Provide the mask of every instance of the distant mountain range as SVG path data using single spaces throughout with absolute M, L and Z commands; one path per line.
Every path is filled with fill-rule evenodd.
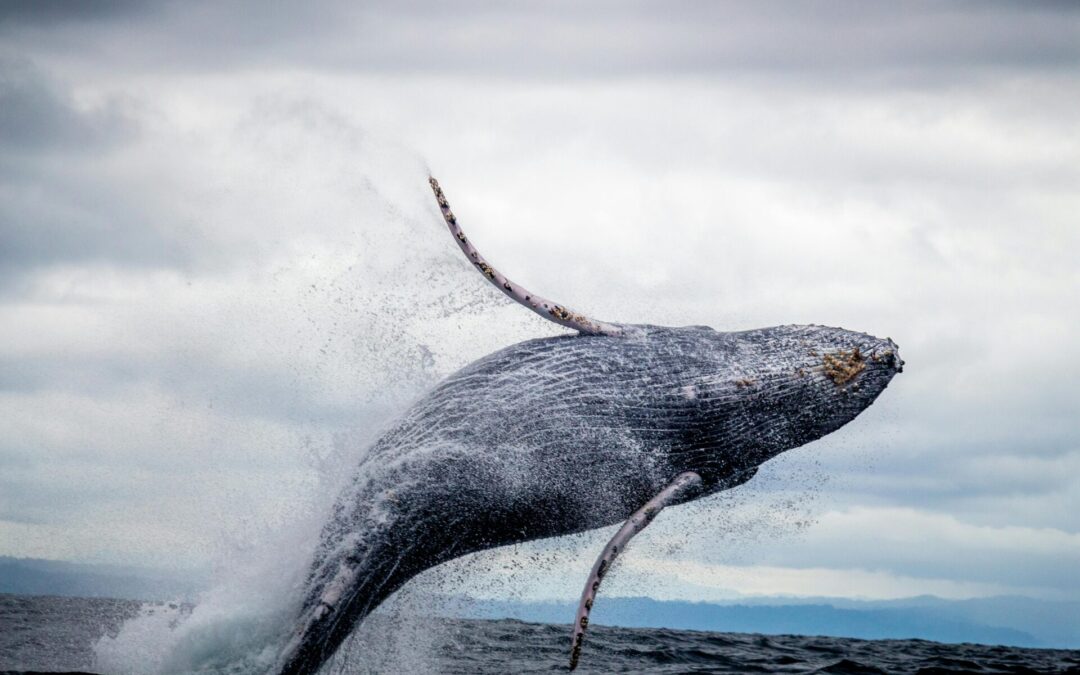
M 599 597 L 589 620 L 595 624 L 631 627 L 669 628 L 723 632 L 811 635 L 872 639 L 921 639 L 953 643 L 964 642 L 1032 647 L 1080 648 L 1080 603 L 1053 602 L 1021 597 L 999 597 L 954 601 L 926 596 L 896 601 L 862 601 L 828 598 L 779 598 L 747 599 L 722 603 L 700 603 L 656 600 L 640 597 Z M 512 618 L 533 622 L 564 624 L 574 619 L 575 603 L 542 603 L 503 601 L 475 601 L 462 613 L 472 618 Z
M 173 573 L 146 568 L 88 564 L 49 560 L 0 556 L 0 593 L 27 595 L 43 595 L 122 598 L 138 600 L 191 599 L 206 582 L 202 575 Z
M 930 596 L 888 601 L 875 601 L 828 598 L 747 598 L 720 603 L 661 601 L 640 597 L 600 597 L 591 615 L 593 623 L 620 626 L 770 634 L 816 635 L 872 639 L 923 639 L 944 642 L 966 642 L 1033 647 L 1080 648 L 1080 602 L 1051 601 L 1020 597 L 998 597 L 953 601 Z M 0 556 L 0 593 L 92 597 L 111 597 L 144 600 L 194 599 L 199 589 L 206 587 L 206 577 L 197 574 L 179 575 L 145 568 L 96 565 Z M 574 618 L 575 602 L 469 601 L 459 602 L 451 599 L 444 606 L 462 608 L 452 614 L 468 618 L 511 618 L 533 622 L 567 624 Z

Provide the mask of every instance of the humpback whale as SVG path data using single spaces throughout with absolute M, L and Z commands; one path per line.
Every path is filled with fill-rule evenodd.
M 870 406 L 904 364 L 893 341 L 838 328 L 813 325 L 790 325 L 727 333 L 702 326 L 670 327 L 602 322 L 523 289 L 488 264 L 461 229 L 437 180 L 429 179 L 447 227 L 471 263 L 500 290 L 529 309 L 577 332 L 514 344 L 471 363 L 439 383 L 372 444 L 334 506 L 320 538 L 293 633 L 281 651 L 274 671 L 288 675 L 317 672 L 359 622 L 416 574 L 452 559 L 489 548 L 625 523 L 601 553 L 587 579 L 571 637 L 570 670 L 577 665 L 592 604 L 604 576 L 628 542 L 664 508 L 725 490 L 749 481 L 764 461 L 837 430 Z

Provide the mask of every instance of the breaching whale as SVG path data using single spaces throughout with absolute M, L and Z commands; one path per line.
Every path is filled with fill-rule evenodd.
M 473 551 L 625 523 L 601 553 L 586 582 L 571 638 L 571 670 L 577 665 L 590 609 L 602 578 L 630 539 L 665 507 L 734 487 L 748 481 L 764 461 L 837 430 L 871 405 L 903 365 L 894 342 L 866 334 L 816 325 L 792 325 L 725 333 L 704 326 L 668 327 L 600 322 L 523 289 L 490 266 L 463 233 L 436 179 L 429 180 L 448 228 L 472 264 L 509 297 L 578 334 L 524 341 L 481 358 L 445 379 L 403 415 L 367 452 L 323 528 L 294 633 L 281 652 L 274 671 L 284 674 L 315 673 L 363 618 L 418 573 Z

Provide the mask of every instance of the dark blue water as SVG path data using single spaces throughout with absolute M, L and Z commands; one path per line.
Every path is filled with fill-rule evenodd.
M 657 629 L 628 629 L 592 626 L 578 673 L 801 673 L 930 675 L 949 673 L 1055 673 L 1080 675 L 1080 650 L 1047 650 L 977 645 L 950 645 L 918 640 L 861 640 L 822 637 L 772 636 Z M 0 595 L 0 671 L 93 671 L 93 643 L 104 634 L 115 633 L 126 619 L 135 615 L 142 603 L 120 600 Z M 440 625 L 423 672 L 466 674 L 545 673 L 566 672 L 569 627 L 511 621 L 431 620 Z M 329 672 L 369 672 L 361 665 L 339 663 Z M 379 672 L 418 672 L 415 665 L 399 668 L 384 665 Z

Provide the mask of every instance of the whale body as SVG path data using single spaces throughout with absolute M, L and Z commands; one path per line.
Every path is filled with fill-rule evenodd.
M 483 549 L 589 530 L 622 522 L 678 475 L 691 470 L 702 477 L 696 499 L 750 480 L 759 465 L 780 453 L 822 437 L 852 420 L 876 399 L 903 365 L 893 341 L 837 328 L 795 325 L 738 332 L 721 332 L 698 326 L 676 328 L 620 325 L 621 336 L 583 334 L 528 340 L 481 358 L 441 382 L 372 445 L 337 502 L 321 536 L 294 634 L 283 650 L 276 671 L 291 674 L 316 672 L 359 622 L 412 577 L 444 562 Z

